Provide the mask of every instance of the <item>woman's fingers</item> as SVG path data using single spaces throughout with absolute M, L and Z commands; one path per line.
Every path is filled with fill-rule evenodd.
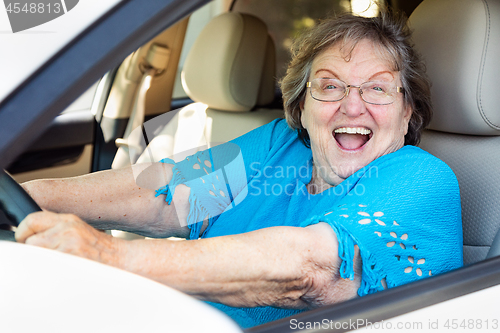
M 38 246 L 76 255 L 101 262 L 108 261 L 116 254 L 115 242 L 112 237 L 101 232 L 95 229 L 83 221 L 75 215 L 69 214 L 60 214 L 49 212 L 38 212 L 29 215 L 21 223 L 17 229 L 15 236 L 17 241 L 26 244 Z
M 36 212 L 28 215 L 19 225 L 16 230 L 15 235 L 16 241 L 21 243 L 25 243 L 28 238 L 34 235 L 42 232 L 52 227 L 57 224 L 59 219 L 57 217 L 58 214 L 45 211 L 40 212 Z

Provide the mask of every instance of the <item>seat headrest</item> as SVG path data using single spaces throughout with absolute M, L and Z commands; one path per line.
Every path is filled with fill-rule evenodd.
M 263 105 L 271 102 L 274 97 L 275 54 L 274 45 L 268 33 L 265 23 L 252 15 L 231 12 L 223 14 L 212 19 L 202 31 L 193 45 L 186 59 L 182 74 L 182 84 L 189 97 L 195 101 L 205 103 L 211 108 L 230 111 L 249 111 L 258 104 Z
M 434 116 L 429 128 L 436 130 L 454 133 L 480 135 L 500 135 L 500 93 L 498 89 L 500 78 L 500 0 L 424 0 L 415 10 L 410 17 L 410 26 L 414 30 L 413 37 L 417 50 L 423 55 L 427 68 L 427 72 L 432 82 L 432 98 L 434 109 Z

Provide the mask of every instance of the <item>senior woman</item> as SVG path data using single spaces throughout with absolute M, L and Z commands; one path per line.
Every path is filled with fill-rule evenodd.
M 385 14 L 378 18 L 365 18 L 347 15 L 323 22 L 295 41 L 292 60 L 282 83 L 286 120 L 276 120 L 226 144 L 196 154 L 179 163 L 167 159 L 151 166 L 137 165 L 132 169 L 112 170 L 70 179 L 34 181 L 23 185 L 45 211 L 29 215 L 16 231 L 16 240 L 82 256 L 140 274 L 210 302 L 230 315 L 245 328 L 317 307 L 364 295 L 453 269 L 462 265 L 462 245 L 459 189 L 455 176 L 446 164 L 413 145 L 418 144 L 421 130 L 431 121 L 429 86 L 422 63 L 410 43 L 410 33 L 403 20 Z M 145 240 L 124 241 L 93 228 L 119 229 L 159 238 L 176 236 L 192 239 L 187 241 Z M 220 178 L 231 179 L 228 187 Z M 142 172 L 136 181 L 132 172 Z

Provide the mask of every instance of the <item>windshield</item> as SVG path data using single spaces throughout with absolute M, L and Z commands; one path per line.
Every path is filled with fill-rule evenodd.
M 57 1 L 38 1 L 35 6 L 27 1 L 13 2 L 4 2 L 4 6 L 0 4 L 0 43 L 1 47 L 0 60 L 0 73 L 2 73 L 2 80 L 0 80 L 0 100 L 2 100 L 43 64 L 86 28 L 122 0 L 86 0 L 82 1 L 74 0 L 62 0 L 60 8 Z

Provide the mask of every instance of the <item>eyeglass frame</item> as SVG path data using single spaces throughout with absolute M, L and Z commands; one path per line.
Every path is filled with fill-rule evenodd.
M 313 99 L 322 102 L 337 102 L 342 100 L 348 96 L 350 91 L 350 88 L 357 88 L 361 98 L 363 102 L 374 105 L 389 105 L 395 102 L 395 98 L 392 102 L 382 104 L 378 103 L 374 103 L 366 101 L 363 97 L 363 93 L 361 89 L 361 85 L 363 85 L 367 83 L 373 82 L 374 81 L 369 81 L 362 83 L 359 85 L 350 85 L 341 80 L 335 79 L 336 80 L 342 82 L 346 87 L 344 94 L 340 99 L 334 100 L 322 100 L 317 98 L 313 96 L 312 91 L 312 89 L 308 89 L 310 90 L 310 94 Z M 396 93 L 404 93 L 404 88 L 399 86 L 396 86 Z M 306 82 L 306 88 L 313 88 L 311 87 L 312 83 L 312 80 Z M 314 80 L 323 79 L 325 78 L 315 78 L 317 79 L 312 79 Z

